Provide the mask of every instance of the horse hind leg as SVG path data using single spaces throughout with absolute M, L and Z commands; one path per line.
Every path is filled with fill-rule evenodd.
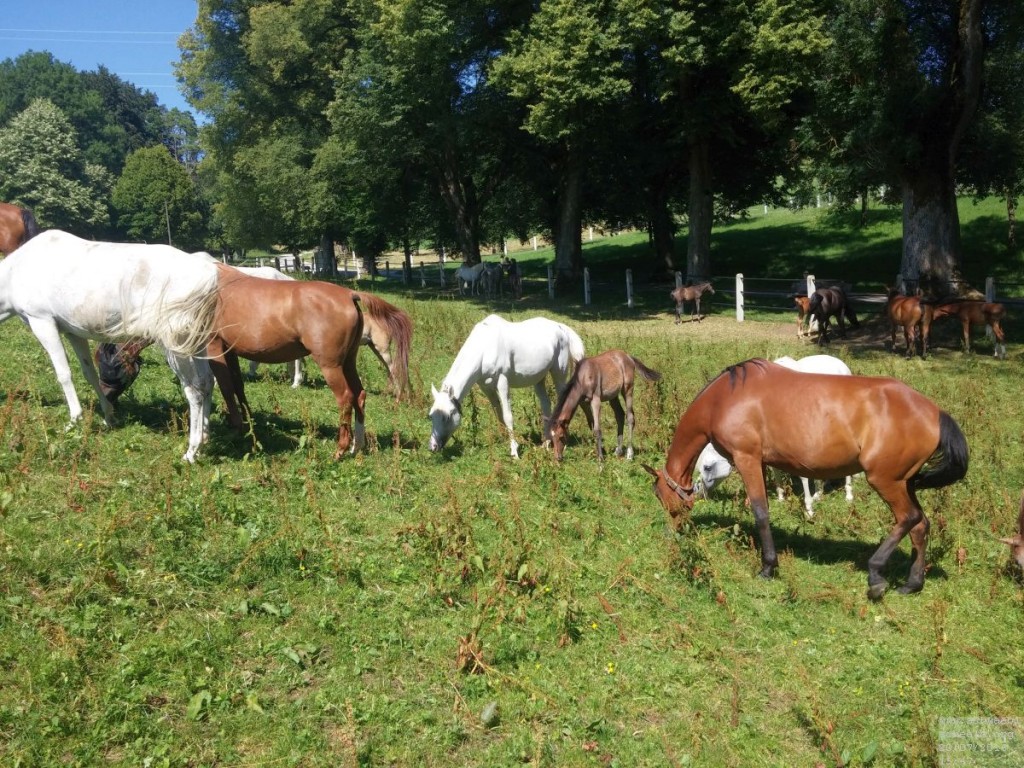
M 895 524 L 886 538 L 868 561 L 868 597 L 873 600 L 881 599 L 889 585 L 881 573 L 892 554 L 904 537 L 910 534 L 915 556 L 907 582 L 899 591 L 904 594 L 918 591 L 923 587 L 925 568 L 925 555 L 929 525 L 912 491 L 906 481 L 891 480 L 881 481 L 868 475 L 868 481 L 893 512 Z
M 364 437 L 363 430 L 363 405 L 365 398 L 358 376 L 353 377 L 346 372 L 342 366 L 321 364 L 320 367 L 326 383 L 335 396 L 339 412 L 339 426 L 337 447 L 333 458 L 338 461 L 346 452 L 353 452 L 362 447 Z M 356 413 L 356 433 L 353 441 L 352 422 L 354 409 Z

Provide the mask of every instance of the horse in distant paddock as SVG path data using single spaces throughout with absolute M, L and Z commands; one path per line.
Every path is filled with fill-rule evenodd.
M 928 337 L 931 313 L 931 305 L 923 304 L 919 296 L 904 296 L 899 294 L 897 289 L 891 288 L 888 292 L 886 313 L 890 323 L 891 337 L 891 348 L 895 353 L 897 327 L 903 327 L 906 349 L 906 358 L 912 358 L 917 348 L 917 339 L 921 340 L 920 353 L 922 358 L 927 355 Z
M 479 384 L 498 417 L 503 421 L 510 439 L 510 450 L 513 458 L 519 458 L 509 398 L 509 389 L 533 386 L 541 406 L 546 441 L 550 439 L 550 402 L 545 387 L 545 380 L 549 374 L 555 384 L 556 395 L 560 397 L 568 377 L 570 365 L 583 359 L 585 354 L 584 345 L 577 333 L 564 324 L 542 317 L 536 317 L 519 322 L 510 322 L 497 315 L 490 315 L 474 326 L 456 357 L 439 390 L 431 386 L 433 401 L 429 413 L 432 424 L 429 446 L 432 452 L 440 451 L 462 421 L 462 400 L 474 384 Z
M 968 444 L 956 421 L 928 398 L 896 379 L 802 373 L 757 358 L 730 366 L 701 390 L 679 420 L 663 469 L 644 467 L 655 479 L 654 492 L 677 530 L 682 527 L 684 513 L 692 509 L 696 494 L 690 482 L 700 453 L 709 442 L 734 465 L 744 482 L 761 543 L 761 577 L 773 578 L 779 563 L 770 527 L 764 467 L 773 466 L 787 473 L 829 480 L 863 471 L 869 484 L 894 513 L 895 525 L 868 562 L 868 596 L 880 600 L 888 585 L 881 572 L 902 539 L 909 534 L 914 552 L 909 577 L 899 591 L 905 594 L 923 589 L 929 523 L 916 497 L 920 489 L 945 487 L 965 477 L 968 465 Z
M 32 211 L 9 203 L 0 203 L 0 253 L 7 255 L 39 233 L 39 228 Z
M 818 344 L 821 345 L 828 342 L 829 317 L 836 317 L 840 337 L 845 339 L 845 320 L 849 317 L 851 328 L 859 328 L 859 323 L 855 315 L 845 290 L 840 287 L 817 288 L 809 298 L 809 310 L 817 322 L 819 329 Z
M 577 366 L 572 377 L 559 398 L 553 412 L 552 441 L 556 460 L 562 460 L 569 424 L 577 407 L 581 407 L 594 434 L 598 460 L 603 462 L 604 456 L 600 418 L 600 405 L 602 401 L 608 401 L 616 418 L 617 432 L 616 456 L 622 456 L 624 427 L 628 429 L 626 459 L 632 459 L 634 454 L 633 443 L 634 416 L 633 405 L 633 389 L 636 370 L 648 381 L 658 381 L 662 374 L 649 368 L 638 359 L 621 350 L 611 350 L 592 357 L 584 358 Z M 620 395 L 624 399 L 625 411 L 619 400 Z
M 456 271 L 455 275 L 460 295 L 464 295 L 467 287 L 471 296 L 479 292 L 481 279 L 484 268 L 484 264 L 482 262 L 472 265 L 462 264 Z
M 969 353 L 971 349 L 970 332 L 972 325 L 986 325 L 992 329 L 995 338 L 994 347 L 994 356 L 1001 359 L 1006 359 L 1005 337 L 1001 324 L 1006 312 L 1003 304 L 972 300 L 954 300 L 932 305 L 930 322 L 945 317 L 955 317 L 960 320 L 962 328 L 963 348 Z
M 214 332 L 218 295 L 217 266 L 209 261 L 166 245 L 142 245 L 87 241 L 58 230 L 49 230 L 28 241 L 0 262 L 0 322 L 16 315 L 23 318 L 48 354 L 67 401 L 72 423 L 82 418 L 82 408 L 75 388 L 61 336 L 66 338 L 79 361 L 85 379 L 95 390 L 106 424 L 113 424 L 113 405 L 102 392 L 87 339 L 110 341 L 142 339 L 163 345 L 169 363 L 181 382 L 189 407 L 189 443 L 182 460 L 192 462 L 205 438 L 213 381 L 204 350 Z
M 691 315 L 691 322 L 695 320 L 699 323 L 702 319 L 700 311 L 700 298 L 705 293 L 715 294 L 714 289 L 711 283 L 706 281 L 687 286 L 681 286 L 671 291 L 670 296 L 676 303 L 676 317 L 675 324 L 680 324 L 682 314 L 685 308 L 685 301 L 695 301 L 694 311 Z
M 798 316 L 797 321 L 797 337 L 801 338 L 804 336 L 810 337 L 811 333 L 819 331 L 817 321 L 810 311 L 810 298 L 806 296 L 794 296 L 794 304 L 797 309 Z

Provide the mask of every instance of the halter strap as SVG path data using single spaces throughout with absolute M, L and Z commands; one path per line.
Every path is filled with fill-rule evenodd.
M 685 488 L 671 478 L 668 473 L 667 468 L 662 472 L 662 476 L 669 488 L 677 494 L 682 499 L 683 499 L 694 494 L 694 490 L 692 486 L 689 488 Z

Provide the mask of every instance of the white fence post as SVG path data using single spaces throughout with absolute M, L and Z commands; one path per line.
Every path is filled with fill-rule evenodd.
M 554 284 L 553 267 L 549 264 L 547 267 L 547 277 L 548 291 L 549 299 L 554 299 Z
M 421 288 L 426 288 L 427 284 L 425 272 L 425 266 L 422 260 L 419 265 L 420 266 Z
M 736 314 L 737 322 L 744 322 L 744 298 L 743 294 L 744 288 L 744 279 L 742 273 L 737 273 L 736 278 Z
M 591 294 L 590 275 L 589 268 L 585 267 L 583 272 L 584 282 L 584 305 L 590 305 L 591 301 Z
M 626 269 L 626 282 L 627 304 L 628 308 L 634 308 L 633 289 L 633 277 L 631 269 Z
M 810 297 L 813 295 L 816 289 L 815 279 L 815 275 L 808 274 L 806 278 L 807 288 L 807 296 Z

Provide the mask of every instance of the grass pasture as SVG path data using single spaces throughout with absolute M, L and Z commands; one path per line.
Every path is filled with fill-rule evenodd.
M 661 464 L 678 417 L 700 387 L 727 365 L 748 357 L 813 354 L 809 342 L 796 340 L 791 314 L 736 324 L 725 312 L 676 327 L 668 308 L 641 310 L 627 323 L 622 309 L 555 312 L 531 301 L 494 307 L 512 320 L 543 312 L 575 326 L 591 353 L 620 346 L 665 375 L 659 384 L 636 383 L 637 460 L 596 463 L 592 438 L 578 414 L 562 466 L 539 446 L 541 423 L 532 391 L 513 392 L 522 459 L 515 463 L 487 401 L 477 392 L 465 403 L 465 422 L 442 456 L 427 451 L 429 385 L 439 383 L 472 325 L 486 313 L 480 302 L 380 290 L 414 318 L 413 401 L 396 405 L 384 392 L 384 372 L 368 353 L 360 359 L 368 398 L 369 450 L 335 464 L 336 414 L 332 397 L 310 365 L 311 385 L 292 391 L 281 366 L 266 366 L 246 391 L 257 415 L 253 434 L 235 437 L 215 413 L 211 443 L 195 466 L 179 462 L 187 437 L 187 408 L 175 378 L 151 349 L 135 387 L 122 400 L 123 426 L 108 431 L 89 407 L 84 425 L 65 432 L 67 410 L 47 358 L 23 324 L 5 324 L 0 396 L 0 764 L 16 766 L 607 766 L 1020 765 L 1024 759 L 1024 597 L 998 536 L 1011 532 L 1024 479 L 1020 336 L 1009 324 L 1009 360 L 997 362 L 981 333 L 975 354 L 962 354 L 948 338 L 925 362 L 886 353 L 876 318 L 830 350 L 859 373 L 897 376 L 928 395 L 955 417 L 971 443 L 971 468 L 964 482 L 920 495 L 932 523 L 928 578 L 922 594 L 867 601 L 865 561 L 891 526 L 891 516 L 860 476 L 852 505 L 839 492 L 825 496 L 807 523 L 799 494 L 771 504 L 781 563 L 778 579 L 760 580 L 753 522 L 736 477 L 696 506 L 686 535 L 671 534 L 639 462 Z M 890 584 L 900 585 L 910 564 L 908 541 L 889 564 Z M 86 404 L 93 398 L 79 375 L 75 380 Z M 605 440 L 615 428 L 605 408 Z

